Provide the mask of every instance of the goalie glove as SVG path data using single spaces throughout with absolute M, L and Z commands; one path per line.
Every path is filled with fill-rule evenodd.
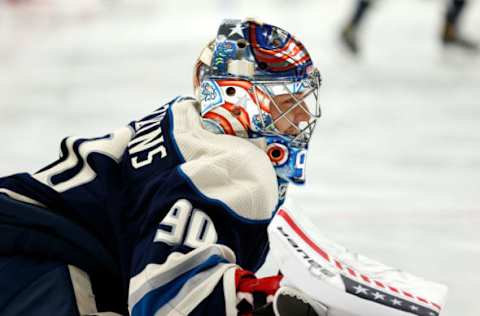
M 258 278 L 251 272 L 237 268 L 235 277 L 237 292 L 237 308 L 239 316 L 327 316 L 327 308 L 320 303 L 315 301 L 301 291 L 290 287 L 280 287 L 280 283 L 284 276 L 280 274 L 274 276 Z
M 272 303 L 274 299 L 274 296 L 280 287 L 280 281 L 282 280 L 283 276 L 279 274 L 273 276 L 261 278 L 257 278 L 252 272 L 241 269 L 236 269 L 235 279 L 237 294 L 237 308 L 239 316 L 273 316 L 273 310 Z

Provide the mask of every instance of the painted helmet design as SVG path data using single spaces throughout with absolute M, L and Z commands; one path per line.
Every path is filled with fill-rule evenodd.
M 281 28 L 251 20 L 225 20 L 220 26 L 215 40 L 209 43 L 200 56 L 195 68 L 194 85 L 197 97 L 201 105 L 201 113 L 204 127 L 213 132 L 248 138 L 263 139 L 266 152 L 273 164 L 278 176 L 282 181 L 302 184 L 305 180 L 305 162 L 308 145 L 317 120 L 321 115 L 318 97 L 321 80 L 319 71 L 314 67 L 309 54 L 301 42 Z

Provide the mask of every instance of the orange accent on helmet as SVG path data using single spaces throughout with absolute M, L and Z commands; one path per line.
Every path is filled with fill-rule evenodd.
M 213 120 L 219 123 L 221 127 L 222 127 L 225 133 L 225 134 L 232 135 L 236 136 L 236 133 L 235 133 L 233 128 L 229 121 L 225 118 L 217 113 L 213 112 L 207 112 L 204 116 L 205 118 Z
M 287 154 L 285 148 L 282 147 L 277 145 L 273 145 L 268 147 L 267 151 L 267 155 L 274 165 L 280 165 L 286 162 Z
M 270 113 L 270 108 L 269 104 L 270 100 L 266 94 L 262 90 L 255 87 L 253 83 L 245 80 L 218 80 L 217 82 L 220 87 L 233 86 L 243 88 L 249 95 L 253 101 L 258 104 L 263 111 Z M 251 92 L 253 88 L 254 92 Z M 267 101 L 267 103 L 264 102 Z
M 231 113 L 240 123 L 245 129 L 245 130 L 249 130 L 250 128 L 250 120 L 249 116 L 247 112 L 244 108 L 240 106 L 236 106 L 231 103 L 227 102 L 222 106 Z M 239 114 L 235 113 L 235 111 L 239 111 Z

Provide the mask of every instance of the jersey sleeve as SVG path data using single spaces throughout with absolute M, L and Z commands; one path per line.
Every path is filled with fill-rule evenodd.
M 60 143 L 60 155 L 58 159 L 35 173 L 22 173 L 0 178 L 0 192 L 20 201 L 45 207 L 54 210 L 63 210 L 67 213 L 76 213 L 75 210 L 94 211 L 104 208 L 109 195 L 113 193 L 118 184 L 118 164 L 132 135 L 131 128 L 124 127 L 102 137 L 88 138 L 67 137 Z
M 165 261 L 161 263 L 148 263 L 141 272 L 131 278 L 129 292 L 129 303 L 131 316 L 161 315 L 236 315 L 235 300 L 236 293 L 235 288 L 234 275 L 236 267 L 234 253 L 228 247 L 216 244 L 194 249 L 188 252 L 182 252 L 186 249 L 177 249 L 169 254 Z
M 0 217 L 1 233 L 0 252 L 4 255 L 25 255 L 36 258 L 69 263 L 81 269 L 89 274 L 96 297 L 97 307 L 101 310 L 110 310 L 124 314 L 127 310 L 127 289 L 123 281 L 123 270 L 118 242 L 121 225 L 120 207 L 122 203 L 121 191 L 122 183 L 119 177 L 119 163 L 131 134 L 129 126 L 104 136 L 95 138 L 65 138 L 60 144 L 60 158 L 35 173 L 21 173 L 0 178 Z

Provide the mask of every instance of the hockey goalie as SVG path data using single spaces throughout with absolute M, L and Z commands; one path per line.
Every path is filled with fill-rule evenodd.
M 194 68 L 195 98 L 179 96 L 144 117 L 106 135 L 91 138 L 67 137 L 60 144 L 60 158 L 36 172 L 15 174 L 0 178 L 0 315 L 54 315 L 58 316 L 112 314 L 139 316 L 156 315 L 241 315 L 317 315 L 321 316 L 360 315 L 438 315 L 444 303 L 445 288 L 391 269 L 345 250 L 322 238 L 299 219 L 295 211 L 283 205 L 289 183 L 304 184 L 308 145 L 320 113 L 318 98 L 321 80 L 320 74 L 302 43 L 283 29 L 253 20 L 225 20 L 219 27 L 216 37 L 204 48 Z M 270 245 L 281 272 L 269 277 L 257 278 L 255 273 L 265 260 Z

